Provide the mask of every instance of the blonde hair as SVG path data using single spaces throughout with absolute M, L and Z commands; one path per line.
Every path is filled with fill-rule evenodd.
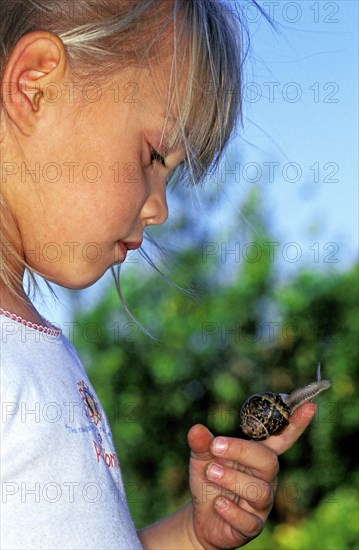
M 8 57 L 17 42 L 23 35 L 36 30 L 50 31 L 60 37 L 65 47 L 71 71 L 78 76 L 105 79 L 128 67 L 151 67 L 159 64 L 164 56 L 172 58 L 170 93 L 169 105 L 175 106 L 178 112 L 178 120 L 170 137 L 170 146 L 183 145 L 186 152 L 186 161 L 175 170 L 171 177 L 173 181 L 185 181 L 190 184 L 201 182 L 210 167 L 216 166 L 241 114 L 241 67 L 244 56 L 241 30 L 238 14 L 233 13 L 223 1 L 209 0 L 0 0 L 0 71 L 2 75 Z M 12 251 L 11 262 L 4 252 L 4 243 L 10 243 L 9 216 L 3 215 L 6 205 L 3 198 L 0 202 L 0 214 L 4 221 L 1 225 L 1 280 L 10 290 L 20 286 L 15 266 L 21 265 L 27 270 L 34 287 L 38 287 L 33 273 L 20 251 Z M 3 106 L 0 100 L 0 111 L 3 116 Z M 179 101 L 179 85 L 181 89 L 181 101 Z

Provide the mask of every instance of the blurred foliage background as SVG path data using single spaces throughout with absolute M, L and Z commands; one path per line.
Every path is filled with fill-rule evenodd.
M 195 423 L 205 423 L 213 433 L 240 437 L 239 410 L 246 397 L 258 391 L 286 392 L 315 379 L 317 362 L 321 362 L 323 378 L 332 379 L 332 388 L 317 398 L 317 414 L 312 424 L 295 446 L 280 458 L 281 469 L 274 507 L 264 532 L 246 547 L 253 549 L 358 549 L 358 511 L 357 472 L 354 448 L 358 439 L 357 374 L 358 324 L 358 273 L 356 265 L 344 273 L 331 263 L 324 264 L 324 269 L 298 268 L 290 278 L 281 278 L 273 258 L 273 249 L 267 244 L 275 242 L 258 196 L 250 193 L 237 219 L 232 222 L 227 234 L 215 242 L 199 225 L 191 225 L 184 207 L 173 228 L 180 249 L 158 258 L 158 264 L 171 280 L 185 288 L 185 293 L 167 283 L 153 270 L 128 269 L 122 278 L 122 291 L 133 314 L 157 339 L 150 339 L 125 312 L 120 304 L 114 285 L 110 286 L 92 309 L 76 308 L 75 320 L 80 330 L 75 331 L 74 341 L 110 421 L 125 483 L 131 513 L 138 528 L 169 514 L 189 500 L 187 431 Z M 232 244 L 246 244 L 245 253 L 229 269 L 226 264 Z

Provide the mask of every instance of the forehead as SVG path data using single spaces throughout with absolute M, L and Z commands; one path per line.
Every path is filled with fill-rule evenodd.
M 164 133 L 168 136 L 179 126 L 179 121 L 181 117 L 181 106 L 183 91 L 181 84 L 177 85 L 172 81 L 171 68 L 170 63 L 165 63 L 160 67 L 154 67 L 137 69 L 131 72 L 132 89 L 136 92 L 135 97 L 137 101 L 135 105 L 140 111 L 145 120 L 151 119 L 157 125 L 162 125 Z
M 135 72 L 134 76 L 143 101 L 157 105 L 162 109 L 162 114 L 167 113 L 173 118 L 177 117 L 179 111 L 174 108 L 180 104 L 183 93 L 183 87 L 181 84 L 182 79 L 177 76 L 175 80 L 171 70 L 171 64 L 165 61 L 161 66 L 139 69 Z M 173 98 L 176 94 L 177 99 Z

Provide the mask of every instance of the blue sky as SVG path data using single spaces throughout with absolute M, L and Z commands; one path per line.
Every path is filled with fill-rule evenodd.
M 225 166 L 235 171 L 234 176 L 227 175 L 217 213 L 206 216 L 201 210 L 202 223 L 211 224 L 219 235 L 225 231 L 227 221 L 240 210 L 240 204 L 249 189 L 256 187 L 260 190 L 275 233 L 280 244 L 277 250 L 284 272 L 305 263 L 314 268 L 344 269 L 355 261 L 358 251 L 358 5 L 355 0 L 286 2 L 269 0 L 260 2 L 272 15 L 277 28 L 275 32 L 253 8 L 246 11 L 251 38 L 251 52 L 246 65 L 244 104 L 244 128 L 239 130 L 227 153 Z M 64 293 L 59 291 L 64 307 L 55 307 L 50 299 L 47 309 L 41 302 L 37 304 L 41 312 L 60 324 L 71 317 L 70 302 Z M 103 286 L 101 282 L 81 293 L 82 299 L 91 304 Z M 301 254 L 300 262 L 291 262 L 298 250 Z M 239 3 L 234 1 L 230 3 L 235 10 Z
M 244 127 L 238 129 L 219 172 L 221 191 L 216 212 L 206 213 L 205 208 L 195 207 L 200 223 L 211 225 L 219 246 L 235 251 L 236 241 L 224 242 L 232 217 L 241 215 L 241 202 L 252 188 L 259 189 L 276 243 L 275 253 L 282 277 L 305 265 L 313 269 L 345 269 L 355 261 L 358 251 L 358 3 L 354 1 L 326 2 L 282 2 L 265 0 L 260 3 L 273 17 L 276 30 L 271 27 L 260 12 L 253 9 L 245 11 L 251 38 L 251 47 L 246 66 L 244 86 Z M 229 2 L 234 10 L 238 5 L 249 6 L 250 2 Z
M 279 23 L 279 33 L 275 35 L 263 24 L 253 38 L 254 55 L 253 72 L 262 89 L 273 93 L 250 106 L 249 117 L 266 133 L 261 136 L 255 125 L 248 124 L 245 134 L 266 152 L 258 153 L 259 163 L 266 157 L 280 163 L 277 173 L 282 169 L 286 177 L 279 175 L 272 184 L 266 178 L 262 181 L 271 209 L 272 219 L 285 241 L 294 240 L 304 247 L 316 240 L 323 246 L 330 242 L 336 243 L 338 250 L 337 254 L 340 264 L 345 265 L 352 262 L 357 253 L 358 211 L 358 2 L 341 0 L 340 2 L 281 2 L 278 8 L 275 2 L 269 2 Z M 256 156 L 253 148 L 246 148 L 248 158 Z M 291 171 L 288 162 L 296 163 Z M 272 82 L 271 86 L 264 86 L 262 82 Z M 297 22 L 287 22 L 300 16 Z M 312 233 L 316 227 L 316 238 Z

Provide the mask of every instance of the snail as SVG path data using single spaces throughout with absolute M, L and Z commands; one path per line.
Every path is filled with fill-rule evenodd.
M 331 381 L 321 379 L 320 362 L 317 367 L 317 380 L 305 386 L 298 387 L 289 394 L 277 394 L 269 392 L 258 393 L 248 398 L 243 405 L 240 414 L 240 423 L 242 431 L 253 440 L 262 440 L 267 438 L 271 435 L 280 435 L 289 424 L 289 418 L 299 406 L 306 402 L 311 401 L 320 393 L 330 387 Z

